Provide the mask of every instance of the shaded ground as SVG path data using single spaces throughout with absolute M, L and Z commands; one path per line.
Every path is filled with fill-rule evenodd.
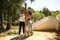
M 0 37 L 0 40 L 60 40 L 60 33 L 52 32 L 40 31 L 34 31 L 33 35 L 29 37 L 25 37 L 16 35 L 4 36 Z

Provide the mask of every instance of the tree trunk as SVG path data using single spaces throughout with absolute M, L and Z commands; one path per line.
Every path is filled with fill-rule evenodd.
M 0 29 L 3 29 L 3 25 L 2 16 L 2 12 L 0 15 Z
M 12 16 L 10 16 L 7 24 L 6 30 L 12 29 L 11 28 L 12 20 Z

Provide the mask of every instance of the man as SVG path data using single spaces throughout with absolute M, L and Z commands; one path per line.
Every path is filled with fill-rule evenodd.
M 20 23 L 19 24 L 19 36 L 21 33 L 21 26 L 23 29 L 23 34 L 25 34 L 25 11 L 23 10 L 21 10 L 21 12 L 19 16 L 20 16 L 19 19 Z

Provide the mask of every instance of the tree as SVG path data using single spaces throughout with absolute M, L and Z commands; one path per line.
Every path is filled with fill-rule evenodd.
M 39 11 L 34 11 L 36 12 L 32 13 L 32 21 L 35 22 L 43 18 L 42 12 L 41 14 Z
M 22 1 L 18 0 L 14 1 L 16 0 L 10 0 L 8 1 L 9 3 L 7 11 L 8 19 L 9 19 L 7 25 L 7 29 L 6 27 L 7 30 L 11 28 L 12 20 L 12 16 L 16 15 L 16 12 L 18 8 L 20 8 L 21 5 L 19 4 L 22 4 Z
M 50 10 L 48 8 L 44 7 L 42 13 L 46 16 L 50 16 L 51 14 Z
M 22 8 L 20 7 L 21 5 L 20 4 L 24 3 L 20 0 L 0 0 L 0 15 L 1 15 L 0 19 L 2 23 L 2 12 L 3 13 L 6 13 L 7 17 L 8 15 L 7 19 L 8 23 L 6 24 L 8 24 L 7 29 L 11 29 L 10 28 L 12 21 L 12 16 L 16 14 L 17 9 Z M 0 25 L 2 28 L 2 24 L 1 22 Z M 4 12 L 4 11 L 5 11 L 6 12 Z
M 5 6 L 4 3 L 5 0 L 0 0 L 0 29 L 3 29 L 3 16 L 2 18 L 3 15 L 1 14 L 4 14 L 5 7 L 4 9 Z
M 28 7 L 28 11 L 31 11 L 33 14 L 34 11 L 35 10 L 30 7 Z
M 2 22 L 3 22 L 2 19 L 2 12 L 4 15 L 4 12 L 7 16 L 7 21 L 8 21 L 7 25 L 7 29 L 10 29 L 10 27 L 12 23 L 12 16 L 15 15 L 16 15 L 17 10 L 21 10 L 22 4 L 23 3 L 27 0 L 0 0 L 0 19 L 1 21 L 0 22 Z M 4 28 L 3 27 L 2 23 L 0 23 L 0 27 L 0 28 Z M 29 0 L 32 2 L 34 0 Z

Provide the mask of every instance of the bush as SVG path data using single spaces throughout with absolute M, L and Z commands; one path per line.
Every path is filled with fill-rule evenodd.
M 18 32 L 14 31 L 10 31 L 6 34 L 10 35 L 14 34 L 18 34 Z

